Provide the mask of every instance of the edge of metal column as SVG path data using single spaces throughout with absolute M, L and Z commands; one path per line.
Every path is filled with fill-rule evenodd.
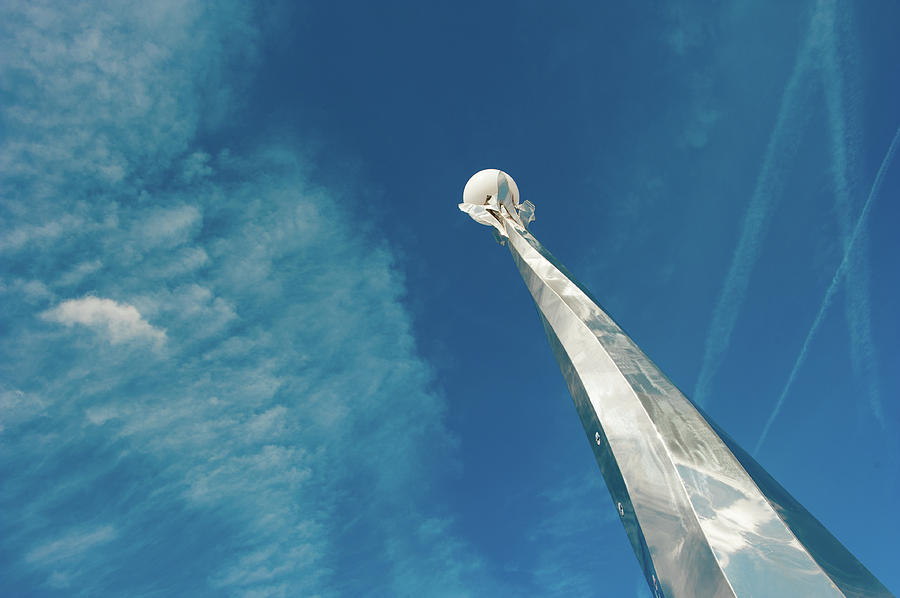
M 603 426 L 576 367 L 550 322 L 546 318 L 528 282 L 528 271 L 542 281 L 544 287 L 554 293 L 562 304 L 567 306 L 573 318 L 588 326 L 557 292 L 530 267 L 515 245 L 518 237 L 557 270 L 602 312 L 599 302 L 525 229 L 506 223 L 511 253 L 535 301 L 546 333 L 570 391 L 577 410 L 627 534 L 650 587 L 658 595 L 678 596 L 701 591 L 706 595 L 734 596 L 738 594 L 723 567 L 721 557 L 706 543 L 706 554 L 692 553 L 691 566 L 701 568 L 687 578 L 681 570 L 677 589 L 668 583 L 672 571 L 664 572 L 663 579 L 659 578 L 653 558 L 652 542 L 648 542 L 639 520 L 640 514 L 633 503 L 629 489 Z M 728 450 L 783 525 L 802 547 L 803 551 L 820 572 L 836 595 L 891 597 L 890 592 L 819 522 L 811 515 L 748 454 L 742 449 L 674 386 L 641 351 L 640 355 L 656 370 L 651 374 L 662 376 L 674 392 L 690 404 L 709 429 Z M 680 473 L 674 473 L 682 484 L 683 495 L 676 502 L 689 506 L 699 538 L 706 538 L 706 531 L 700 528 L 700 519 Z M 661 441 L 660 445 L 666 452 L 671 467 L 677 467 L 666 443 Z M 649 399 L 639 396 L 632 379 L 625 378 L 640 403 Z M 645 408 L 645 413 L 655 428 L 657 424 Z M 598 336 L 595 341 L 605 350 Z
M 837 538 L 746 451 L 714 422 L 703 410 L 695 405 L 695 407 L 732 452 L 784 523 L 831 580 L 847 598 L 894 598 L 893 594 Z
M 670 475 L 663 475 L 659 478 L 669 485 L 672 499 L 678 501 L 677 509 L 684 516 L 673 518 L 669 525 L 678 527 L 684 546 L 684 552 L 690 554 L 691 567 L 683 567 L 681 563 L 656 550 L 652 541 L 648 541 L 641 524 L 642 508 L 631 500 L 632 493 L 619 465 L 619 458 L 627 458 L 622 455 L 617 456 L 609 440 L 606 427 L 602 424 L 579 373 L 566 349 L 539 305 L 538 311 L 553 352 L 556 357 L 600 469 L 631 544 L 650 588 L 656 598 L 688 596 L 707 596 L 711 598 L 734 598 L 736 594 L 708 545 L 698 539 L 704 537 L 682 485 L 668 460 L 658 460 L 656 465 L 671 470 Z M 510 250 L 523 277 L 531 269 L 514 245 L 518 230 L 507 230 L 510 234 Z M 593 334 L 575 313 L 571 313 L 572 321 L 577 322 L 602 350 Z M 558 298 L 561 304 L 566 303 L 545 283 L 544 288 Z M 658 441 L 656 447 L 657 454 L 666 450 Z M 574 283 L 574 279 L 564 270 L 557 268 Z M 652 425 L 652 420 L 644 413 L 643 418 Z M 687 524 L 691 529 L 683 529 L 680 524 Z M 542 257 L 546 259 L 547 251 L 541 251 Z M 532 248 L 537 241 L 528 240 Z

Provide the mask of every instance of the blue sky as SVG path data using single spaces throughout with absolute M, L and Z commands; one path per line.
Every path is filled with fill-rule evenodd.
M 455 207 L 468 176 L 483 168 L 503 168 L 537 207 L 533 232 L 592 292 L 677 385 L 710 413 L 895 593 L 900 587 L 896 565 L 900 488 L 900 280 L 897 275 L 900 166 L 889 152 L 900 124 L 899 6 L 886 0 L 849 6 L 832 1 L 697 3 L 470 3 L 246 4 L 223 2 L 4 3 L 1 29 L 0 98 L 0 585 L 11 596 L 649 596 L 530 300 L 507 253 Z

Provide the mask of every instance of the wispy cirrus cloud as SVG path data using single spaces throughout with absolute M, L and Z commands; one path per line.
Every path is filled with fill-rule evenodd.
M 80 526 L 75 529 L 70 529 L 38 545 L 23 556 L 25 562 L 31 565 L 51 572 L 46 581 L 46 585 L 54 589 L 69 589 L 77 576 L 83 560 L 90 557 L 93 551 L 115 540 L 118 534 L 114 526 L 108 525 Z
M 13 415 L 2 422 L 0 510 L 0 567 L 10 594 L 39 595 L 65 587 L 67 593 L 89 595 L 466 595 L 493 586 L 489 575 L 444 510 L 435 486 L 453 458 L 453 439 L 443 423 L 444 401 L 432 388 L 431 367 L 418 356 L 409 318 L 401 300 L 405 290 L 390 247 L 360 231 L 341 207 L 352 190 L 317 188 L 297 151 L 257 139 L 258 149 L 240 155 L 197 147 L 197 131 L 217 125 L 232 89 L 223 83 L 239 52 L 252 54 L 257 33 L 252 14 L 239 3 L 181 2 L 103 6 L 77 2 L 55 5 L 8 3 L 1 35 L 6 53 L 0 83 L 8 103 L 7 130 L 0 151 L 3 167 L 2 284 L 0 399 Z M 72 341 L 75 326 L 95 331 Z M 164 339 L 164 350 L 150 350 Z
M 547 484 L 548 489 L 539 493 L 539 499 L 534 504 L 540 508 L 540 521 L 530 530 L 528 539 L 533 544 L 537 560 L 527 574 L 536 595 L 554 597 L 595 594 L 602 591 L 591 572 L 598 559 L 602 559 L 606 553 L 623 548 L 622 542 L 610 542 L 608 535 L 616 535 L 617 539 L 624 539 L 625 535 L 618 514 L 600 475 L 592 462 L 584 476 L 555 480 Z M 586 526 L 584 521 L 591 521 L 592 525 Z
M 115 539 L 117 535 L 114 527 L 108 525 L 81 530 L 68 531 L 62 536 L 39 545 L 25 555 L 25 560 L 30 563 L 39 563 L 43 565 L 54 565 L 58 562 L 80 558 L 88 551 L 95 546 L 107 543 Z

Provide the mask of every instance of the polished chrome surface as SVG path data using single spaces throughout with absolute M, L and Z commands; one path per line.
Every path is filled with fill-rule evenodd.
M 790 597 L 891 596 L 887 589 L 839 542 L 747 454 L 708 420 L 673 384 L 528 231 L 518 213 L 518 190 L 512 201 L 499 178 L 499 197 L 476 215 L 460 206 L 477 220 L 499 229 L 533 298 L 618 513 L 655 597 L 710 597 L 785 596 Z

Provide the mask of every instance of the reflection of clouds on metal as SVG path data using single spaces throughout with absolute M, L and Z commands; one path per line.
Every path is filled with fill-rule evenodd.
M 514 181 L 501 171 L 481 171 L 468 183 L 461 208 L 477 221 L 493 227 L 508 243 L 512 256 L 538 308 L 545 329 L 614 502 L 654 596 L 678 597 L 783 596 L 891 596 L 886 588 L 764 470 L 688 400 L 565 270 L 526 229 Z

